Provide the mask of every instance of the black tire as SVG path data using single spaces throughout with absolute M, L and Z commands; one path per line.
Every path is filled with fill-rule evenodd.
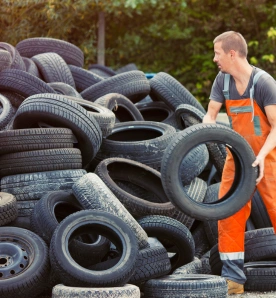
M 129 211 L 135 217 L 157 214 L 162 215 L 172 215 L 175 209 L 175 207 L 168 200 L 162 186 L 160 173 L 152 168 L 135 161 L 123 158 L 108 158 L 101 161 L 95 170 L 95 172 L 107 186 Z M 132 194 L 121 188 L 118 182 L 129 182 L 133 185 L 135 185 L 145 191 L 137 195 Z M 150 201 L 153 196 L 157 196 L 157 201 L 155 202 Z M 147 193 L 149 201 L 143 195 Z
M 2 70 L 10 68 L 12 63 L 12 58 L 10 52 L 6 50 L 2 49 L 0 49 L 0 71 L 2 71 Z
M 204 113 L 197 108 L 189 104 L 181 104 L 176 108 L 175 113 L 176 120 L 178 124 L 178 126 L 184 129 L 193 125 L 197 124 L 202 123 L 204 115 Z M 210 159 L 219 173 L 221 174 L 222 173 L 225 162 L 226 156 L 227 154 L 226 149 L 224 144 L 219 144 L 208 142 L 210 143 L 206 144 L 208 150 L 210 155 Z
M 256 229 L 260 229 L 270 227 L 272 227 L 272 224 L 266 208 L 258 190 L 256 190 L 252 198 L 251 212 L 250 217 Z
M 16 198 L 11 194 L 3 192 L 0 192 L 0 226 L 6 225 L 6 224 L 11 222 L 16 219 L 18 215 L 18 211 L 16 202 Z M 0 271 L 1 273 L 1 268 Z
M 37 204 L 39 200 L 26 200 L 22 201 L 17 201 L 18 216 L 21 217 L 30 217 L 36 204 Z M 34 230 L 32 229 L 31 229 L 32 231 Z
M 196 257 L 195 256 L 194 260 L 189 263 L 186 264 L 178 268 L 172 273 L 173 275 L 184 274 L 202 274 L 202 264 L 201 260 Z
M 16 48 L 22 56 L 30 58 L 38 54 L 50 52 L 53 52 L 58 54 L 65 60 L 67 64 L 71 64 L 79 67 L 83 67 L 84 61 L 84 55 L 82 51 L 78 47 L 73 44 L 63 40 L 51 38 L 43 37 L 37 37 L 25 39 L 19 42 L 16 46 Z
M 130 63 L 128 64 L 123 66 L 117 69 L 116 70 L 116 74 L 125 72 L 134 70 L 138 70 L 138 69 L 135 63 Z
M 276 272 L 276 262 L 274 261 L 262 261 L 258 262 L 248 262 L 244 264 L 244 272 L 246 276 L 247 279 L 245 283 L 244 287 L 246 291 L 275 291 L 276 289 L 276 282 L 275 278 Z
M 139 250 L 148 246 L 147 238 L 148 239 L 146 232 L 144 231 L 138 223 L 121 203 L 104 183 L 96 174 L 92 173 L 88 173 L 82 177 L 73 185 L 72 189 L 75 196 L 83 207 L 86 209 L 101 210 L 111 213 L 119 217 L 125 221 L 129 226 L 136 236 L 139 248 Z
M 150 86 L 148 81 L 146 78 L 144 73 L 140 71 L 131 71 L 125 73 L 119 74 L 101 81 L 95 84 L 81 92 L 81 96 L 85 99 L 92 101 L 94 101 L 103 96 L 109 93 L 119 93 L 125 96 L 130 99 L 133 103 L 137 102 L 149 94 L 150 90 Z
M 40 75 L 39 70 L 34 62 L 34 61 L 29 58 L 25 57 L 22 57 L 24 63 L 26 68 L 26 71 L 31 74 L 39 78 L 41 78 L 41 73 Z
M 193 238 L 195 245 L 195 257 L 201 259 L 205 253 L 206 254 L 209 251 L 211 247 L 210 247 L 207 234 L 205 232 L 203 222 L 197 221 L 195 221 L 191 229 Z
M 52 83 L 48 83 L 49 86 L 54 89 L 56 93 L 69 96 L 74 97 L 81 99 L 82 99 L 81 95 L 71 86 L 65 83 L 61 82 L 54 82 Z
M 67 84 L 75 88 L 75 83 L 73 77 L 69 68 L 67 64 L 61 56 L 55 53 L 43 53 L 33 56 L 31 59 L 34 61 L 38 68 L 41 74 L 44 81 L 48 83 L 55 82 L 62 82 Z
M 2 42 L 0 42 L 0 49 L 3 49 L 9 52 L 11 56 L 11 64 L 10 68 L 13 69 L 17 69 L 25 71 L 26 70 L 25 65 L 21 56 L 17 49 L 15 47 L 8 43 Z
M 158 72 L 153 78 L 149 80 L 151 89 L 150 95 L 153 99 L 162 101 L 166 103 L 169 107 L 175 111 L 177 107 L 181 104 L 189 104 L 197 108 L 205 114 L 205 110 L 195 97 L 178 81 L 170 75 L 164 72 Z
M 25 229 L 13 227 L 0 227 L 0 244 L 1 264 L 3 265 L 0 269 L 0 293 L 1 297 L 9 298 L 20 297 L 37 297 L 43 290 L 48 280 L 50 272 L 48 249 L 46 244 L 39 236 L 32 232 Z
M 99 104 L 82 99 L 67 96 L 69 99 L 77 103 L 87 110 L 87 112 L 92 114 L 95 119 L 98 123 L 101 129 L 103 138 L 104 137 L 106 137 L 111 134 L 115 124 L 115 116 L 113 112 Z
M 143 249 L 138 252 L 135 271 L 129 281 L 130 284 L 140 285 L 144 282 L 150 279 L 159 277 L 163 276 L 167 274 L 171 271 L 171 264 L 168 255 L 167 251 L 164 247 L 160 246 L 156 246 Z
M 136 238 L 129 226 L 121 219 L 114 215 L 107 212 L 91 210 L 84 210 L 70 215 L 63 220 L 56 229 L 51 241 L 50 250 L 50 256 L 51 264 L 54 270 L 58 275 L 64 285 L 76 286 L 93 287 L 121 286 L 126 284 L 135 270 L 135 266 L 138 250 Z M 96 231 L 101 235 L 111 240 L 120 250 L 121 256 L 117 264 L 109 269 L 101 271 L 97 271 L 85 269 L 77 264 L 68 252 L 67 248 L 70 241 L 80 234 L 90 232 Z
M 170 259 L 171 265 L 171 273 L 177 268 L 192 261 L 194 257 L 195 251 L 195 246 L 194 241 L 192 235 L 187 227 L 183 224 L 174 219 L 164 216 L 149 216 L 141 218 L 137 221 L 146 232 L 149 237 L 156 237 L 163 245 L 167 250 L 168 253 L 172 252 L 175 253 Z
M 40 79 L 25 71 L 14 69 L 7 69 L 0 72 L 0 90 L 6 90 L 15 92 L 20 94 L 26 97 L 37 94 L 42 93 L 57 93 L 49 85 Z
M 41 172 L 15 175 L 3 177 L 0 181 L 1 183 L 1 191 L 10 193 L 14 195 L 18 201 L 35 200 L 39 199 L 46 193 L 50 191 L 62 190 L 66 190 L 71 189 L 73 184 L 81 177 L 86 174 L 86 170 L 65 170 L 61 171 L 57 171 Z
M 107 78 L 116 75 L 116 72 L 112 69 L 109 67 L 103 65 L 97 64 L 90 64 L 88 67 L 89 71 L 93 72 L 99 75 L 104 78 Z
M 25 97 L 15 92 L 11 91 L 7 91 L 1 90 L 0 93 L 2 95 L 9 99 L 9 100 L 13 107 L 15 107 L 17 109 L 25 99 Z
M 82 160 L 81 151 L 76 148 L 61 148 L 59 149 L 52 149 L 29 151 L 18 152 L 6 154 L 0 156 L 0 177 L 25 173 L 49 171 L 65 170 L 72 169 L 82 169 Z
M 111 110 L 115 115 L 118 122 L 137 121 L 143 121 L 144 119 L 142 115 L 136 106 L 126 97 L 125 96 L 118 93 L 110 93 L 108 94 L 103 96 L 97 99 L 95 102 Z
M 179 132 L 167 148 L 163 156 L 161 171 L 162 183 L 165 191 L 169 199 L 181 210 L 192 217 L 201 220 L 212 220 L 225 218 L 233 214 L 242 208 L 250 199 L 255 189 L 256 180 L 258 173 L 258 169 L 251 166 L 255 159 L 254 153 L 250 146 L 245 139 L 231 129 L 225 126 L 213 124 L 198 124 L 184 130 L 183 132 Z M 224 197 L 213 204 L 196 203 L 187 196 L 183 190 L 180 180 L 180 174 L 178 170 L 183 159 L 191 149 L 200 144 L 211 141 L 214 142 L 227 143 L 230 150 L 235 160 L 235 177 L 231 188 Z
M 145 297 L 150 298 L 161 298 L 176 297 L 180 298 L 193 297 L 200 297 L 227 298 L 227 287 L 225 279 L 221 277 L 217 277 L 212 275 L 200 274 L 182 274 L 184 275 L 178 274 L 180 275 L 175 275 L 165 276 L 161 278 L 157 279 L 153 279 L 146 282 L 144 288 L 144 293 Z
M 157 170 L 160 170 L 161 162 L 165 150 L 172 140 L 176 132 L 172 126 L 162 123 L 146 121 L 128 121 L 130 122 L 117 123 L 109 136 L 102 141 L 102 145 L 93 162 L 98 163 L 102 160 L 109 157 L 122 157 L 137 161 L 152 167 Z
M 132 298 L 140 298 L 140 289 L 136 286 L 131 284 L 127 284 L 121 287 L 112 287 L 98 288 L 92 287 L 94 288 L 72 287 L 68 287 L 61 284 L 57 284 L 59 285 L 54 286 L 52 292 L 52 298 L 62 298 L 66 297 L 83 298 L 121 298 L 127 297 Z
M 75 84 L 77 92 L 81 92 L 91 86 L 103 80 L 103 78 L 92 72 L 77 66 L 72 65 L 68 65 L 74 79 Z
M 21 105 L 17 111 L 13 124 L 13 128 L 17 129 L 37 127 L 39 122 L 43 122 L 57 127 L 66 127 L 72 130 L 78 141 L 78 146 L 81 150 L 83 161 L 83 166 L 89 163 L 93 158 L 101 145 L 102 135 L 100 127 L 94 117 L 78 104 L 61 95 L 53 94 L 38 94 L 26 99 Z M 26 117 L 28 117 L 28 122 L 26 121 Z
M 28 230 L 32 231 L 31 226 L 30 220 L 30 216 L 18 216 L 16 219 L 6 225 L 7 226 L 23 228 Z
M 0 141 L 1 145 L 0 150 L 0 154 L 4 154 L 16 152 L 38 150 L 43 150 L 57 148 L 73 148 L 75 142 L 77 142 L 76 138 L 73 134 L 71 129 L 65 128 L 35 128 L 31 129 L 23 129 L 9 130 L 0 132 Z
M 2 110 L 0 113 L 0 129 L 3 129 L 11 120 L 14 114 L 14 111 L 12 106 L 9 100 L 4 96 L 0 94 L 0 108 L 2 105 Z
M 276 258 L 276 237 L 273 228 L 265 228 L 263 229 L 258 229 L 245 232 L 245 250 L 244 259 L 245 263 L 255 261 L 272 260 Z M 210 252 L 210 262 L 212 273 L 217 275 L 221 275 L 222 263 L 220 259 L 218 249 L 218 245 L 215 245 Z

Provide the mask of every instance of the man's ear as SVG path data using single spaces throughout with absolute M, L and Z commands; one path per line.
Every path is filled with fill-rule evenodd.
M 235 58 L 236 54 L 237 54 L 235 50 L 230 50 L 230 52 L 229 52 L 231 57 L 234 58 Z

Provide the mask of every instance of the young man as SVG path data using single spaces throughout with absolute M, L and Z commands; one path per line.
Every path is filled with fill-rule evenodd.
M 249 142 L 257 158 L 251 166 L 259 168 L 259 175 L 256 181 L 256 185 L 266 207 L 275 232 L 276 230 L 276 82 L 268 73 L 249 64 L 247 60 L 247 43 L 241 34 L 233 31 L 228 31 L 214 38 L 214 51 L 215 55 L 213 61 L 217 64 L 220 71 L 213 84 L 207 113 L 203 119 L 203 123 L 215 123 L 218 114 L 223 104 L 225 104 L 231 127 L 245 138 Z M 222 275 L 228 281 L 228 294 L 238 294 L 244 292 L 244 285 L 246 278 L 243 271 L 244 259 L 244 235 L 246 222 L 250 214 L 251 202 L 248 202 L 242 209 L 235 214 L 218 222 L 219 236 L 218 242 L 220 257 L 223 264 Z M 219 198 L 225 195 L 231 186 L 235 172 L 233 158 L 228 153 L 223 172 L 219 194 Z

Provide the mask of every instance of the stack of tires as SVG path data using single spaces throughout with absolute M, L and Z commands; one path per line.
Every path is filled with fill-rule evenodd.
M 183 85 L 167 73 L 161 72 L 148 80 L 143 72 L 138 70 L 134 63 L 116 70 L 95 64 L 85 70 L 83 53 L 78 47 L 62 40 L 47 38 L 31 38 L 20 41 L 15 47 L 4 42 L 0 42 L 0 102 L 2 106 L 0 117 L 0 226 L 0 292 L 3 297 L 203 297 L 227 297 L 226 281 L 218 276 L 221 265 L 217 256 L 217 220 L 231 215 L 247 202 L 257 173 L 246 167 L 254 157 L 251 149 L 241 137 L 225 125 L 201 125 L 205 110 Z M 231 192 L 221 202 L 217 201 L 221 174 L 228 149 L 236 156 L 238 176 Z M 254 198 L 252 222 L 248 223 L 248 229 L 265 228 L 257 226 L 257 217 L 269 224 L 258 194 Z M 247 261 L 260 261 L 257 252 L 254 258 L 249 257 Z M 273 237 L 269 232 L 263 232 L 262 236 Z M 274 258 L 274 252 L 268 256 L 264 251 L 268 258 Z

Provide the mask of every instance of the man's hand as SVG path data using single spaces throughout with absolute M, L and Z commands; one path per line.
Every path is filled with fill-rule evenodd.
M 259 175 L 257 179 L 256 180 L 256 185 L 260 182 L 264 175 L 264 158 L 257 156 L 255 161 L 253 162 L 252 166 L 254 167 L 259 166 Z

